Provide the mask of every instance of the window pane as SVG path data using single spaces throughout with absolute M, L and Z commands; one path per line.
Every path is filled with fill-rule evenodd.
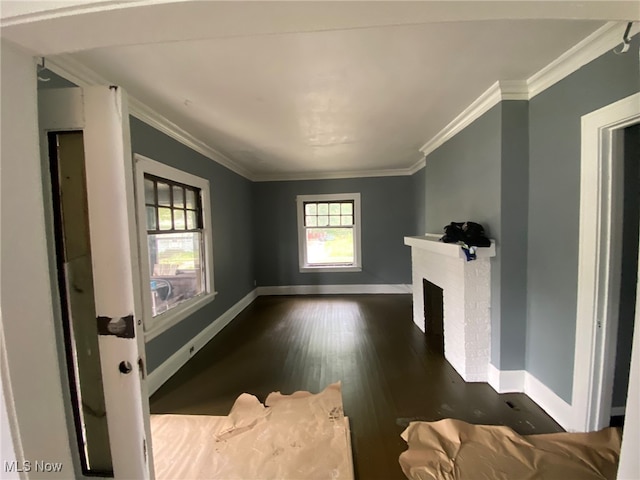
M 184 233 L 154 234 L 148 236 L 149 259 L 151 274 L 151 292 L 153 317 L 176 306 L 180 303 L 204 292 L 204 273 L 201 246 L 201 232 L 186 232 Z
M 154 182 L 153 181 L 149 179 L 145 179 L 144 181 L 145 197 L 145 203 L 150 204 L 155 204 L 154 186 Z
M 158 205 L 167 206 L 171 206 L 170 199 L 170 186 L 165 183 L 157 182 Z
M 146 209 L 146 220 L 147 230 L 155 230 L 157 229 L 156 220 L 156 208 L 147 206 Z
M 184 230 L 185 228 L 185 215 L 183 210 L 175 210 L 173 211 L 174 219 L 174 229 L 177 230 Z
M 329 224 L 332 226 L 339 226 L 340 224 L 340 216 L 330 216 L 330 220 Z
M 173 186 L 173 204 L 174 208 L 184 208 L 184 189 L 181 187 L 177 186 Z
M 187 228 L 188 230 L 192 230 L 197 228 L 196 216 L 196 212 L 194 211 L 187 211 Z
M 311 228 L 306 230 L 307 252 L 307 263 L 310 265 L 322 265 L 353 264 L 354 260 L 354 253 L 353 230 L 342 228 Z
M 329 205 L 325 203 L 321 203 L 319 204 L 318 205 L 318 215 L 328 215 L 329 211 Z
M 309 204 L 305 204 L 305 214 L 308 215 L 316 215 L 317 213 L 317 204 L 313 203 L 307 203 Z
M 159 220 L 159 230 L 172 230 L 172 217 L 170 208 L 158 208 Z
M 344 215 L 352 215 L 353 211 L 353 204 L 351 203 L 342 203 L 341 206 L 341 214 Z
M 186 189 L 186 208 L 192 209 L 196 209 L 196 196 L 194 191 L 192 190 Z
M 351 216 L 343 216 L 342 218 L 341 216 L 342 225 L 345 226 L 353 225 L 353 217 Z
M 328 226 L 329 224 L 329 217 L 327 216 L 318 216 L 317 218 L 318 226 Z
M 317 217 L 315 216 L 307 216 L 305 221 L 305 225 L 308 226 L 317 226 Z
M 338 203 L 331 203 L 329 207 L 329 211 L 331 215 L 340 215 L 340 204 Z

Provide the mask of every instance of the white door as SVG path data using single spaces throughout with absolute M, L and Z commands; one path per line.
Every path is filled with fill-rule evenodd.
M 153 479 L 153 466 L 150 441 L 149 411 L 144 348 L 134 194 L 129 124 L 126 95 L 119 87 L 91 87 L 44 90 L 38 93 L 42 151 L 45 156 L 50 148 L 48 134 L 52 132 L 81 131 L 83 137 L 89 236 L 98 340 L 106 416 L 114 477 L 118 479 Z

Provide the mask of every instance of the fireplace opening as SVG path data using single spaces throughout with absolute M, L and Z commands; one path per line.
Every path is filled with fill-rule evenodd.
M 437 352 L 444 354 L 444 333 L 443 310 L 443 289 L 423 278 L 424 304 L 425 334 L 427 340 L 427 344 Z

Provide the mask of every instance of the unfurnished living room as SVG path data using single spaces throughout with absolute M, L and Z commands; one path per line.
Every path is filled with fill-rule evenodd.
M 1 57 L 0 232 L 1 478 L 434 479 L 639 479 L 640 471 L 640 345 L 637 286 L 640 203 L 640 3 L 636 1 L 261 1 L 87 0 L 39 2 L 0 0 Z

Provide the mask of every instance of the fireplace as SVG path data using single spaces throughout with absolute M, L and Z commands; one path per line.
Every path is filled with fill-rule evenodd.
M 439 242 L 440 235 L 432 234 L 418 237 L 405 237 L 405 244 L 412 247 L 413 319 L 417 326 L 429 335 L 431 327 L 426 308 L 431 308 L 437 293 L 434 287 L 442 290 L 442 325 L 444 340 L 444 356 L 466 382 L 486 382 L 490 357 L 490 314 L 491 286 L 490 257 L 495 256 L 495 246 L 493 241 L 491 247 L 478 249 L 476 260 L 467 262 L 464 253 L 458 245 Z M 425 281 L 432 285 L 425 289 Z
M 443 289 L 426 279 L 423 279 L 424 322 L 424 330 L 429 346 L 440 353 L 444 354 L 443 293 Z

